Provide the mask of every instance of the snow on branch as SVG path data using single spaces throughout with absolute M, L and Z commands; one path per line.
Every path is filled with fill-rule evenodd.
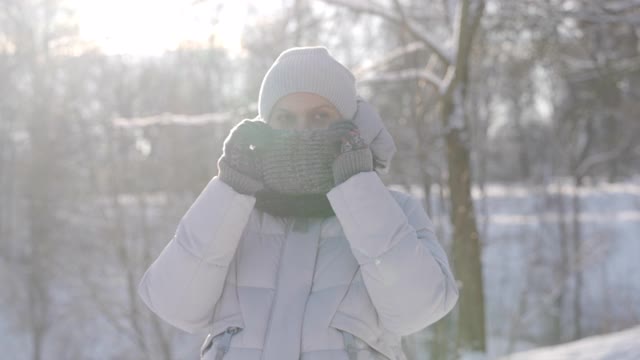
M 640 0 L 624 0 L 618 1 L 612 0 L 614 1 L 609 1 L 605 3 L 597 4 L 604 12 L 612 14 L 618 14 L 632 11 L 640 9 Z
M 455 55 L 448 49 L 440 45 L 440 42 L 435 39 L 431 34 L 420 27 L 413 21 L 406 16 L 403 8 L 399 1 L 400 0 L 394 0 L 394 4 L 396 11 L 400 16 L 401 24 L 407 30 L 416 38 L 421 41 L 427 46 L 444 62 L 448 65 L 455 63 Z
M 413 21 L 408 21 L 407 26 L 411 33 L 417 38 L 421 41 L 425 43 L 437 56 L 447 64 L 451 64 L 455 63 L 455 56 L 454 52 L 450 49 L 448 49 L 443 46 L 439 45 L 440 41 L 436 40 L 431 34 L 424 30 L 417 27 Z
M 341 7 L 346 8 L 355 12 L 369 14 L 378 16 L 392 22 L 397 23 L 399 22 L 399 19 L 391 14 L 392 12 L 391 10 L 373 1 L 342 0 L 323 0 L 325 3 Z
M 398 71 L 368 76 L 361 80 L 360 83 L 386 82 L 391 81 L 416 80 L 423 80 L 435 87 L 438 92 L 441 92 L 442 86 L 440 78 L 428 70 L 420 69 L 406 69 Z
M 425 49 L 424 43 L 416 41 L 395 49 L 389 52 L 386 56 L 372 64 L 364 65 L 354 70 L 354 74 L 359 77 L 364 77 L 368 73 L 372 71 L 378 71 L 383 70 L 395 60 L 412 53 L 420 50 Z
M 578 13 L 571 11 L 562 11 L 561 15 L 581 21 L 596 24 L 617 24 L 624 23 L 630 25 L 640 25 L 640 16 L 626 15 L 613 15 L 602 13 L 588 13 L 586 12 Z
M 361 1 L 335 0 L 323 0 L 325 3 L 346 8 L 358 13 L 370 14 L 384 19 L 399 26 L 405 27 L 415 38 L 423 43 L 429 48 L 444 62 L 449 65 L 454 63 L 455 59 L 452 51 L 440 44 L 443 42 L 436 39 L 428 32 L 421 28 L 412 20 L 406 17 L 399 11 L 402 8 L 397 6 L 396 12 L 400 12 L 399 14 L 393 15 L 393 10 L 384 7 L 374 2 L 370 1 L 365 2 Z
M 572 18 L 577 20 L 596 24 L 625 23 L 631 25 L 640 25 L 640 0 L 624 0 L 622 1 L 609 1 L 605 3 L 592 4 L 592 6 L 587 6 L 583 8 L 562 11 L 560 14 L 565 17 Z
M 194 115 L 190 115 L 167 113 L 146 117 L 130 118 L 116 118 L 111 121 L 115 127 L 132 129 L 133 128 L 140 128 L 152 126 L 168 126 L 172 125 L 187 126 L 200 126 L 208 124 L 221 124 L 237 122 L 241 120 L 240 117 L 244 114 L 251 113 L 251 107 L 228 112 L 212 113 Z

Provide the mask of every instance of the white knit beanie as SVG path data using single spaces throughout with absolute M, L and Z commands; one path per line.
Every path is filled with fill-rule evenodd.
M 355 114 L 357 107 L 357 99 L 355 83 L 355 78 L 351 71 L 332 57 L 326 47 L 319 46 L 312 47 L 295 47 L 287 49 L 281 53 L 264 76 L 259 93 L 259 114 L 262 119 L 269 122 L 269 117 L 273 107 L 279 99 L 289 94 L 297 92 L 305 92 L 317 94 L 325 98 L 333 104 L 345 119 L 351 119 Z

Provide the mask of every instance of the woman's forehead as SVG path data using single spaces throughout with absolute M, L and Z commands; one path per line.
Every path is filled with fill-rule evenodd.
M 273 108 L 295 112 L 301 112 L 320 107 L 328 107 L 337 110 L 331 102 L 322 96 L 313 93 L 301 92 L 295 92 L 287 95 L 278 100 L 278 101 Z

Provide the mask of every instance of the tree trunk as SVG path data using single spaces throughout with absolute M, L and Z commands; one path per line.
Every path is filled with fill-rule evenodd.
M 470 151 L 471 143 L 466 109 L 469 74 L 469 64 L 473 42 L 485 5 L 484 1 L 474 2 L 463 0 L 459 7 L 459 27 L 457 31 L 457 51 L 455 59 L 455 73 L 449 88 L 441 98 L 441 118 L 446 134 L 445 138 L 448 173 L 448 184 L 450 195 L 450 216 L 453 229 L 453 239 L 452 250 L 455 275 L 461 285 L 460 292 L 457 337 L 456 342 L 457 348 L 463 352 L 478 352 L 486 354 L 484 289 L 481 259 L 481 247 L 471 190 L 472 182 Z
M 558 184 L 558 195 L 553 196 L 558 200 L 554 207 L 557 209 L 559 216 L 558 221 L 560 245 L 559 243 L 560 256 L 557 269 L 557 277 L 555 281 L 561 288 L 557 290 L 558 294 L 553 303 L 553 333 L 546 339 L 552 344 L 564 342 L 566 338 L 564 330 L 563 317 L 565 306 L 565 289 L 570 276 L 569 261 L 569 255 L 570 251 L 569 238 L 567 226 L 564 194 L 562 190 L 562 184 Z
M 480 242 L 471 192 L 471 179 L 470 152 L 463 136 L 463 129 L 458 127 L 464 120 L 464 100 L 465 93 L 462 82 L 458 89 L 452 90 L 452 96 L 442 100 L 442 118 L 445 128 L 449 129 L 446 136 L 448 175 L 448 183 L 451 205 L 450 216 L 453 227 L 453 260 L 455 275 L 461 284 L 459 304 L 457 348 L 466 350 L 486 352 L 485 329 L 484 300 Z
M 583 337 L 581 320 L 582 314 L 581 303 L 583 282 L 582 263 L 583 259 L 582 250 L 581 226 L 579 217 L 581 212 L 581 208 L 579 191 L 582 184 L 582 177 L 578 175 L 574 177 L 574 187 L 572 201 L 572 236 L 573 254 L 574 258 L 572 263 L 574 267 L 573 270 L 575 278 L 573 300 L 573 310 L 574 330 L 573 339 L 576 340 Z

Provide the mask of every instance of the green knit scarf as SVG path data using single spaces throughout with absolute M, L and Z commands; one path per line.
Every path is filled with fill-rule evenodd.
M 333 209 L 330 204 L 326 194 L 319 193 L 311 194 L 284 194 L 268 189 L 264 189 L 255 194 L 256 200 L 255 207 L 274 216 L 285 217 L 289 216 L 304 217 L 314 217 L 325 218 L 335 216 Z

